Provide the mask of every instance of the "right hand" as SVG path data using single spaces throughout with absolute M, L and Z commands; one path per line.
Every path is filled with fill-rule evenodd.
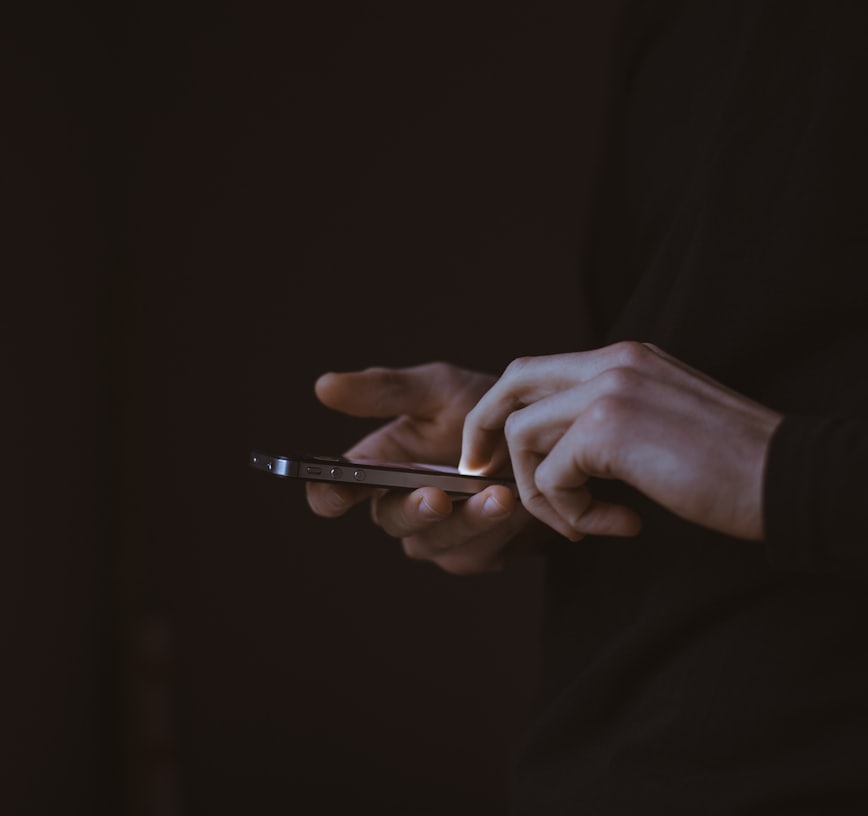
M 535 547 L 535 537 L 543 529 L 518 502 L 511 490 L 496 484 L 465 500 L 454 502 L 444 491 L 430 486 L 408 492 L 311 482 L 306 485 L 308 503 L 315 514 L 326 517 L 338 517 L 362 501 L 370 500 L 372 518 L 388 535 L 400 539 L 405 553 L 411 558 L 431 561 L 449 573 L 470 574 L 502 569 L 509 555 Z M 385 418 L 391 420 L 358 442 L 343 454 L 388 460 L 455 465 L 460 457 L 464 417 L 498 378 L 438 362 L 403 369 L 373 368 L 355 372 L 323 374 L 315 383 L 315 392 L 324 405 L 352 416 Z

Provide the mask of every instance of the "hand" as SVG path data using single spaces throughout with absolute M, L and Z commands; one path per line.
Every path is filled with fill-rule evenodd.
M 628 341 L 589 352 L 517 359 L 469 414 L 465 423 L 460 468 L 467 472 L 496 472 L 510 457 L 523 506 L 540 520 L 574 541 L 588 534 L 629 536 L 639 532 L 640 520 L 632 509 L 595 500 L 588 488 L 589 477 L 623 480 L 682 518 L 748 541 L 763 539 L 762 493 L 764 464 L 770 439 L 782 417 L 700 374 L 652 346 Z
M 459 457 L 463 424 L 467 413 L 497 378 L 442 363 L 432 363 L 405 369 L 373 368 L 357 372 L 324 374 L 315 384 L 316 395 L 325 405 L 353 416 L 391 419 L 345 452 L 347 456 L 361 455 L 380 459 L 454 465 Z M 450 573 L 467 574 L 502 568 L 508 555 L 528 545 L 532 517 L 518 505 L 513 492 L 501 486 L 493 486 L 466 500 L 455 502 L 441 490 L 426 486 L 410 493 L 351 486 L 307 483 L 307 495 L 310 508 L 320 516 L 337 517 L 362 501 L 370 499 L 373 520 L 388 534 L 401 540 L 405 554 L 413 558 L 432 561 Z

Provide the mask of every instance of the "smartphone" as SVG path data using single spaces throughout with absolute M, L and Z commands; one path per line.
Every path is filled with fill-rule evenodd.
M 470 496 L 491 485 L 497 484 L 507 486 L 518 496 L 517 486 L 511 479 L 459 473 L 456 468 L 431 464 L 394 462 L 356 457 L 351 459 L 340 456 L 306 455 L 282 456 L 253 451 L 249 458 L 249 466 L 279 477 L 309 481 L 333 482 L 380 488 L 411 490 L 426 486 L 437 487 L 456 497 Z

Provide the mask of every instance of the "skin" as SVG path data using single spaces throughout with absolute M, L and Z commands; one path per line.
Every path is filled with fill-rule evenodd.
M 512 362 L 499 379 L 439 363 L 407 369 L 378 369 L 322 376 L 316 383 L 316 394 L 326 406 L 353 415 L 391 420 L 346 453 L 458 465 L 463 471 L 499 474 L 511 468 L 519 487 L 520 505 L 508 490 L 496 486 L 455 505 L 444 492 L 428 487 L 406 494 L 313 483 L 307 485 L 309 505 L 320 516 L 336 516 L 370 498 L 373 520 L 389 535 L 401 540 L 406 555 L 430 561 L 451 573 L 470 574 L 498 569 L 516 554 L 532 552 L 551 528 L 574 542 L 588 535 L 633 536 L 640 530 L 641 520 L 631 508 L 595 500 L 589 488 L 590 477 L 623 480 L 684 519 L 738 538 L 758 541 L 763 538 L 762 509 L 763 473 L 770 439 L 783 416 L 728 389 L 650 345 L 627 341 L 588 352 L 521 358 Z
M 341 516 L 359 503 L 370 500 L 372 518 L 387 534 L 400 540 L 406 556 L 432 562 L 448 572 L 461 575 L 501 569 L 509 558 L 521 552 L 531 552 L 549 531 L 520 506 L 511 490 L 495 485 L 466 500 L 454 502 L 445 492 L 428 486 L 410 493 L 314 482 L 306 484 L 308 503 L 316 514 L 325 517 Z M 469 371 L 440 362 L 402 369 L 371 368 L 362 371 L 324 374 L 315 383 L 316 396 L 328 407 L 353 416 L 382 418 L 388 421 L 344 453 L 349 456 L 359 455 L 398 461 L 424 461 L 455 466 L 460 458 L 462 431 L 467 414 L 497 379 L 492 375 Z

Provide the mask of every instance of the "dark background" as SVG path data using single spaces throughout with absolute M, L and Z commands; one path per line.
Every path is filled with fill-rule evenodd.
M 371 526 L 362 507 L 340 520 L 317 519 L 307 510 L 302 489 L 247 469 L 248 449 L 341 451 L 374 424 L 329 413 L 314 399 L 312 384 L 322 371 L 442 360 L 496 372 L 515 356 L 569 350 L 583 343 L 578 284 L 583 218 L 597 156 L 613 5 L 587 2 L 444 2 L 426 9 L 407 3 L 154 2 L 112 8 L 58 3 L 3 12 L 0 153 L 3 197 L 2 400 L 7 444 L 0 598 L 3 658 L 0 809 L 4 814 L 202 814 L 339 813 L 361 805 L 379 814 L 502 814 L 509 753 L 527 721 L 537 680 L 540 564 L 528 562 L 493 576 L 458 578 L 404 557 L 398 544 Z

